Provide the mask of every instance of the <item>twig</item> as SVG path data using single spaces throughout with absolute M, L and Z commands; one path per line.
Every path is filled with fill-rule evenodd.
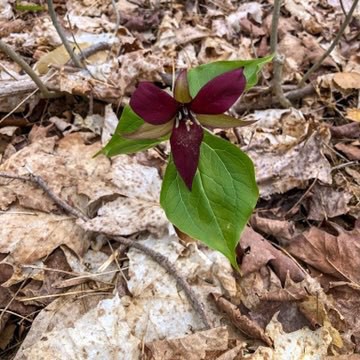
M 67 18 L 69 25 L 72 38 L 74 43 L 78 50 L 81 56 L 77 57 L 80 62 L 80 59 L 85 59 L 85 55 L 84 57 L 82 50 L 77 41 L 74 35 L 70 19 L 69 15 L 67 13 Z M 82 67 L 84 67 L 88 70 L 85 62 L 82 62 Z
M 342 9 L 344 15 L 347 16 L 347 13 L 345 7 L 343 3 L 343 0 L 340 0 L 341 9 Z
M 302 79 L 299 85 L 299 87 L 300 87 L 304 86 L 305 82 L 309 79 L 310 75 L 320 67 L 322 63 L 328 56 L 333 50 L 338 43 L 342 36 L 351 19 L 354 12 L 357 6 L 359 0 L 354 0 L 352 5 L 347 15 L 346 15 L 345 19 L 338 32 L 335 38 L 328 49 L 327 49 L 317 62 L 313 64 L 313 65 L 306 73 Z
M 169 261 L 165 256 L 133 240 L 119 236 L 116 236 L 114 239 L 123 245 L 135 248 L 141 251 L 150 257 L 166 270 L 170 274 L 174 277 L 179 286 L 181 286 L 194 309 L 199 315 L 204 324 L 208 329 L 212 327 L 211 322 L 206 313 L 203 305 L 188 283 L 185 278 L 178 274 L 177 270 L 174 264 Z M 68 213 L 87 222 L 89 218 L 78 210 L 69 205 L 51 190 L 42 177 L 34 175 L 33 173 L 27 176 L 21 176 L 0 172 L 0 177 L 25 181 L 31 181 L 40 187 L 57 205 Z M 59 294 L 55 295 L 59 297 Z
M 115 0 L 111 0 L 112 5 L 115 13 L 116 19 L 114 34 L 116 37 L 119 28 L 120 26 L 120 14 L 118 8 L 117 10 L 116 2 Z
M 40 90 L 44 97 L 50 98 L 56 96 L 58 96 L 58 94 L 50 92 L 44 84 L 39 77 L 28 64 L 24 61 L 20 55 L 19 55 L 10 47 L 0 39 L 0 50 L 4 52 L 6 54 L 22 68 L 30 77 L 33 80 Z
M 316 183 L 318 179 L 318 177 L 317 176 L 305 192 L 295 204 L 284 214 L 284 218 L 285 217 L 289 214 L 291 214 L 294 209 L 299 205 L 300 205 L 303 200 L 305 199 L 312 189 Z
M 122 244 L 131 247 L 136 248 L 150 257 L 163 267 L 164 269 L 174 277 L 178 285 L 182 287 L 189 300 L 193 307 L 197 312 L 200 316 L 204 324 L 207 328 L 211 328 L 211 322 L 206 313 L 203 304 L 199 300 L 197 295 L 193 291 L 187 282 L 183 277 L 179 275 L 174 264 L 169 261 L 166 257 L 150 248 L 130 239 L 119 236 L 113 238 L 118 241 Z
M 81 68 L 83 68 L 83 66 L 74 52 L 70 44 L 67 39 L 65 34 L 57 19 L 57 15 L 56 15 L 52 0 L 47 0 L 47 3 L 50 16 L 53 24 L 65 47 L 65 48 L 76 67 Z
M 3 117 L 0 120 L 0 124 L 8 118 L 29 99 L 38 92 L 39 89 L 37 87 L 35 90 L 28 95 L 22 100 L 10 111 Z
M 274 6 L 272 19 L 270 43 L 271 51 L 274 55 L 273 66 L 273 79 L 272 84 L 273 88 L 273 92 L 278 101 L 284 108 L 288 108 L 292 106 L 291 102 L 284 96 L 283 90 L 281 85 L 282 83 L 282 67 L 284 62 L 284 58 L 277 53 L 277 49 L 278 37 L 277 35 L 278 31 L 278 25 L 280 16 L 281 2 L 283 0 L 274 0 Z
M 31 173 L 26 176 L 22 176 L 16 175 L 0 172 L 0 177 L 19 180 L 27 182 L 29 181 L 32 182 L 41 188 L 57 205 L 68 213 L 87 222 L 88 218 L 78 210 L 68 204 L 64 201 L 51 190 L 46 183 L 42 177 L 35 175 Z
M 248 94 L 245 94 L 244 100 L 240 102 L 232 109 L 239 115 L 252 110 L 258 110 L 265 109 L 278 104 L 280 100 L 276 97 L 272 97 L 271 95 L 265 96 L 261 93 L 255 97 L 255 101 L 251 99 L 253 95 L 250 90 Z M 311 95 L 315 93 L 315 88 L 310 83 L 304 87 L 289 91 L 284 94 L 286 98 L 292 101 L 295 101 L 304 97 Z
M 80 56 L 79 55 L 79 60 L 83 60 L 100 51 L 106 50 L 110 50 L 111 49 L 111 45 L 105 42 L 98 42 L 100 43 L 96 43 L 87 48 L 82 50 Z M 68 63 L 68 65 L 74 65 L 71 59 Z

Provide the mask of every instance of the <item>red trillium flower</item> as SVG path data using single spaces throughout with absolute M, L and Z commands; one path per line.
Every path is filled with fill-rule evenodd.
M 242 69 L 237 69 L 219 75 L 204 85 L 193 100 L 190 96 L 186 70 L 181 71 L 176 80 L 173 97 L 150 82 L 141 82 L 130 99 L 130 108 L 146 122 L 135 132 L 127 135 L 128 138 L 137 139 L 147 139 L 158 138 L 171 132 L 170 142 L 173 159 L 178 172 L 187 186 L 191 190 L 193 181 L 198 165 L 200 153 L 200 148 L 204 131 L 201 125 L 216 128 L 226 128 L 242 126 L 245 122 L 224 114 L 236 101 L 245 89 L 246 80 Z

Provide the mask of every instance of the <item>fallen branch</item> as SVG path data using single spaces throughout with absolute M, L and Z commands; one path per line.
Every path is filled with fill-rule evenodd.
M 256 94 L 256 97 L 250 90 L 243 98 L 243 100 L 236 105 L 233 109 L 238 115 L 242 115 L 247 112 L 255 110 L 259 110 L 276 107 L 277 105 L 281 105 L 278 98 L 270 94 L 267 96 L 262 94 L 267 93 L 266 89 L 262 92 Z M 309 84 L 304 87 L 289 91 L 284 93 L 284 97 L 291 101 L 295 101 L 315 93 L 315 89 L 312 84 Z
M 280 16 L 281 2 L 283 0 L 274 0 L 274 6 L 272 19 L 270 43 L 271 51 L 274 55 L 273 64 L 273 79 L 272 84 L 273 88 L 273 92 L 275 96 L 278 101 L 284 108 L 288 108 L 292 106 L 291 102 L 284 96 L 283 90 L 281 85 L 282 83 L 282 68 L 284 61 L 283 57 L 277 53 L 277 47 L 278 39 L 277 35 L 278 31 L 278 25 Z
M 33 70 L 23 59 L 20 55 L 19 55 L 10 47 L 0 39 L 0 50 L 4 52 L 6 54 L 22 68 L 30 77 L 37 86 L 41 92 L 44 97 L 48 98 L 60 96 L 58 94 L 50 92 L 40 78 Z
M 174 264 L 168 260 L 165 256 L 142 244 L 131 239 L 120 236 L 117 236 L 113 239 L 128 247 L 132 247 L 143 252 L 150 257 L 166 270 L 170 274 L 174 277 L 177 283 L 184 291 L 194 309 L 199 315 L 206 328 L 208 329 L 212 327 L 211 322 L 206 313 L 204 306 L 192 289 L 184 277 L 179 274 Z M 71 206 L 63 200 L 51 190 L 42 177 L 31 173 L 29 175 L 23 176 L 16 175 L 0 172 L 0 177 L 11 179 L 15 179 L 28 182 L 29 181 L 41 188 L 54 202 L 57 205 L 66 212 L 71 215 L 84 221 L 90 220 L 87 216 L 75 208 Z
M 345 19 L 338 32 L 335 38 L 328 49 L 327 49 L 317 62 L 313 64 L 311 68 L 306 72 L 301 81 L 298 87 L 302 87 L 309 78 L 313 72 L 317 70 L 321 65 L 322 63 L 329 55 L 333 50 L 340 40 L 345 30 L 348 25 L 357 6 L 359 0 L 354 0 L 352 5 L 348 13 L 345 18 Z
M 75 95 L 87 97 L 89 96 L 88 90 L 91 86 L 91 92 L 94 98 L 95 99 L 103 101 L 107 103 L 112 103 L 117 104 L 123 93 L 120 88 L 111 85 L 101 81 L 93 81 L 90 76 L 84 77 L 84 72 L 71 73 L 73 83 L 80 84 L 72 94 Z M 29 93 L 37 89 L 36 84 L 26 76 L 20 78 L 16 81 L 12 80 L 2 82 L 0 89 L 0 98 L 5 97 L 17 96 L 25 93 Z M 44 81 L 49 90 L 61 92 L 61 85 L 59 77 L 56 76 L 51 80 L 45 77 L 41 77 L 42 81 Z

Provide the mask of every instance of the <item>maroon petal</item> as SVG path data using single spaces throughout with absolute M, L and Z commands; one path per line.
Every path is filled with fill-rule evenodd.
M 236 101 L 245 89 L 246 84 L 246 80 L 243 74 L 243 69 L 237 69 L 221 74 L 210 81 L 201 88 L 191 104 L 191 110 L 196 113 L 207 114 L 220 114 L 228 110 Z
M 130 101 L 130 106 L 134 112 L 147 122 L 154 125 L 158 125 L 163 124 L 171 120 L 176 114 L 178 107 L 178 103 L 168 94 L 150 82 L 141 82 L 133 94 Z
M 175 165 L 178 172 L 184 181 L 190 191 L 192 188 L 192 184 L 198 165 L 200 153 L 200 147 L 203 137 L 203 131 L 202 127 L 194 123 L 190 123 L 190 121 L 180 121 L 178 127 L 174 127 L 170 139 L 171 149 Z

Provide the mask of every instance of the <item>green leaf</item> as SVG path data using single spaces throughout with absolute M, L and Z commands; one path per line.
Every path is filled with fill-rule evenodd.
M 117 127 L 114 134 L 111 139 L 101 151 L 97 155 L 101 153 L 109 157 L 114 156 L 120 154 L 127 154 L 145 150 L 151 148 L 155 146 L 161 142 L 167 139 L 167 137 L 163 137 L 158 139 L 143 140 L 135 140 L 126 138 L 122 135 L 131 133 L 138 129 L 142 125 L 145 123 L 144 120 L 134 113 L 130 106 L 126 105 L 123 111 Z
M 200 159 L 197 172 L 194 179 L 192 191 L 190 192 L 179 175 L 172 160 L 168 164 L 163 182 L 160 201 L 169 220 L 183 232 L 217 250 L 224 254 L 235 268 L 238 268 L 235 251 L 242 232 L 256 204 L 258 197 L 258 189 L 256 184 L 253 164 L 249 157 L 234 145 L 205 131 L 204 139 L 201 148 Z
M 242 60 L 220 61 L 202 65 L 201 65 L 188 71 L 188 79 L 190 90 L 190 95 L 194 98 L 198 92 L 206 83 L 222 73 L 230 71 L 239 68 L 244 67 L 244 74 L 246 78 L 247 82 L 246 88 L 247 90 L 256 85 L 258 78 L 258 74 L 262 67 L 273 59 L 273 55 L 269 55 L 269 56 L 252 60 Z
M 36 4 L 28 3 L 29 4 L 24 4 L 17 2 L 16 1 L 15 9 L 18 11 L 29 11 L 34 12 L 45 11 L 46 9 L 44 6 Z

